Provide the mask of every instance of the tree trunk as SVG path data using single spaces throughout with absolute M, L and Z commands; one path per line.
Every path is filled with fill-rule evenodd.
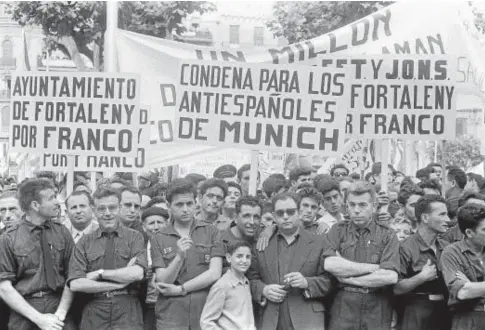
M 98 44 L 94 43 L 93 50 L 93 65 L 94 69 L 96 72 L 100 72 L 101 71 L 100 58 L 101 60 L 100 48 Z
M 67 49 L 71 58 L 75 64 L 79 71 L 87 71 L 87 67 L 80 53 L 73 37 L 69 36 L 65 36 L 63 37 L 50 37 L 49 39 L 53 40 L 53 41 L 62 45 Z

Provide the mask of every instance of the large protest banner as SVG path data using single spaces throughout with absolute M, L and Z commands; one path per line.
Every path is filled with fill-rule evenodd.
M 142 105 L 140 111 L 139 123 L 140 127 L 138 134 L 138 143 L 137 154 L 135 157 L 122 155 L 78 155 L 74 156 L 74 162 L 76 170 L 83 171 L 96 171 L 105 172 L 109 171 L 116 172 L 141 172 L 146 169 L 145 163 L 147 148 L 150 143 L 150 127 L 148 123 L 149 111 L 147 105 Z M 40 157 L 40 167 L 42 170 L 57 171 L 63 171 L 68 170 L 68 156 L 63 154 L 45 153 Z
M 455 139 L 456 107 L 456 70 L 454 66 L 457 60 L 451 56 L 440 55 L 426 56 L 408 55 L 372 56 L 360 57 L 352 56 L 351 66 L 350 105 L 346 128 L 347 136 L 369 138 L 393 138 L 423 140 L 432 140 Z
M 176 88 L 176 136 L 179 141 L 213 146 L 293 152 L 309 151 L 329 155 L 336 155 L 344 141 L 345 117 L 348 100 L 347 96 L 348 77 L 343 69 L 333 67 L 323 68 L 294 65 L 279 66 L 267 64 L 182 60 L 179 66 L 178 84 Z
M 456 64 L 457 80 L 457 108 L 469 107 L 469 103 L 482 105 L 485 93 L 485 72 L 483 62 L 484 48 L 480 41 L 467 3 L 449 3 L 445 6 L 437 6 L 431 2 L 398 2 L 360 20 L 320 37 L 290 45 L 274 48 L 239 49 L 208 47 L 177 42 L 119 30 L 117 40 L 118 56 L 120 71 L 142 73 L 145 78 L 143 82 L 142 99 L 152 104 L 152 129 L 157 130 L 158 138 L 153 140 L 146 164 L 151 167 L 164 166 L 183 162 L 186 157 L 200 157 L 221 149 L 207 146 L 174 143 L 173 134 L 174 130 L 169 123 L 175 116 L 175 102 L 168 97 L 164 99 L 161 90 L 166 89 L 164 95 L 169 96 L 170 88 L 163 85 L 175 84 L 178 59 L 214 60 L 232 62 L 249 62 L 282 64 L 289 63 L 316 64 L 330 54 L 417 54 L 433 56 L 441 54 L 452 54 L 457 56 Z M 485 135 L 485 129 L 480 134 Z M 411 18 L 413 24 L 409 24 Z
M 20 72 L 12 77 L 10 144 L 10 151 L 37 153 L 60 153 L 70 155 L 97 155 L 136 156 L 140 131 L 140 77 L 134 74 L 90 73 L 59 73 Z

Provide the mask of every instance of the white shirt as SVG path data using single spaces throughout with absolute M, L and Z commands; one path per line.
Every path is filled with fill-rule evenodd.
M 80 231 L 79 231 L 74 227 L 69 219 L 66 219 L 63 223 L 71 234 L 74 241 L 76 244 L 80 239 L 80 238 L 87 234 L 91 233 L 95 231 L 99 228 L 99 226 L 97 222 L 93 220 L 84 230 Z
M 318 223 L 322 223 L 322 222 L 328 225 L 330 229 L 334 224 L 335 224 L 339 221 L 338 220 L 328 212 L 326 211 L 318 221 Z M 343 220 L 344 217 L 341 213 L 340 216 Z

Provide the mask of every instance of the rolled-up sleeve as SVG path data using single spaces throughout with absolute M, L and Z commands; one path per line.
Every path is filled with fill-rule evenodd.
M 211 246 L 212 244 L 211 251 L 211 258 L 217 257 L 221 257 L 221 258 L 225 256 L 225 249 L 221 236 L 220 231 L 216 229 L 217 228 L 210 226 L 212 227 L 207 227 L 212 231 L 211 234 Z
M 10 238 L 7 234 L 0 235 L 0 282 L 8 280 L 14 282 L 16 278 L 16 268 L 17 270 L 16 261 L 13 252 L 12 246 Z
M 399 274 L 400 272 L 400 263 L 399 246 L 399 242 L 395 233 L 391 233 L 388 238 L 387 244 L 386 244 L 382 253 L 381 259 L 379 265 L 380 269 L 392 270 Z
M 87 268 L 88 262 L 86 257 L 85 248 L 85 237 L 82 237 L 76 245 L 69 264 L 69 276 L 67 282 L 67 286 L 70 287 L 70 283 L 74 280 L 80 278 L 85 278 L 87 273 Z
M 145 242 L 145 240 L 142 234 L 138 232 L 134 232 L 132 238 L 132 243 L 131 254 L 130 258 L 136 258 L 135 265 L 142 267 L 144 271 L 146 271 L 148 267 L 148 263 Z
M 151 249 L 150 249 L 152 261 L 152 269 L 162 268 L 166 268 L 168 266 L 165 261 L 163 257 L 163 245 L 160 241 L 160 237 L 161 236 L 157 235 L 153 237 L 152 237 L 150 241 L 151 243 Z
M 324 260 L 327 256 L 328 257 L 336 256 L 338 254 L 335 254 L 339 251 L 340 239 L 340 226 L 336 225 L 333 225 L 326 235 L 323 236 L 323 250 L 322 257 Z
M 440 261 L 440 265 L 446 286 L 447 286 L 449 293 L 449 305 L 451 305 L 460 302 L 458 298 L 458 292 L 467 282 L 457 277 L 456 273 L 459 271 L 465 274 L 467 273 L 463 267 L 463 261 L 459 260 L 453 251 L 445 249 L 442 254 Z
M 407 250 L 405 246 L 401 245 L 399 249 L 400 265 L 398 276 L 400 280 L 409 278 L 408 272 L 408 268 L 411 263 L 411 257 Z

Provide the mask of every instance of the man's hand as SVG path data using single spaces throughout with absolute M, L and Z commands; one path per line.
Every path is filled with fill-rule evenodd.
M 434 280 L 438 277 L 437 274 L 437 270 L 436 265 L 435 265 L 428 259 L 426 263 L 423 267 L 420 273 L 420 274 L 425 280 L 426 281 L 430 281 Z
M 67 316 L 67 311 L 63 310 L 59 310 L 59 309 L 55 312 L 54 316 L 56 316 L 60 321 L 64 322 L 65 320 L 66 314 Z
M 330 230 L 330 226 L 324 222 L 323 221 L 318 223 L 318 226 L 316 231 L 317 235 L 321 235 L 325 234 Z
M 377 198 L 378 208 L 389 204 L 390 200 L 388 195 L 387 192 L 383 191 L 381 191 L 377 193 Z
M 194 244 L 190 237 L 181 237 L 177 242 L 177 253 L 183 260 L 186 256 L 186 253 L 193 245 Z
M 267 298 L 269 300 L 275 303 L 281 303 L 284 299 L 286 296 L 286 291 L 282 289 L 285 286 L 276 284 L 272 284 L 270 285 L 266 285 L 263 289 L 263 296 Z
M 459 279 L 466 282 L 470 282 L 470 281 L 467 277 L 466 275 L 459 271 L 458 270 L 455 274 L 457 277 Z
M 37 320 L 35 320 L 35 324 L 42 330 L 61 330 L 64 326 L 64 322 L 60 320 L 53 314 L 40 314 Z
M 159 282 L 155 284 L 160 293 L 164 296 L 171 297 L 178 296 L 182 296 L 183 294 L 181 286 Z
M 297 272 L 291 272 L 293 273 L 286 274 L 284 277 L 285 280 L 291 287 L 303 289 L 307 289 L 308 287 L 308 283 L 306 279 L 301 273 Z
M 259 238 L 256 245 L 257 250 L 261 252 L 265 250 L 269 243 L 269 241 L 271 237 L 276 230 L 276 225 L 273 224 L 268 226 L 260 233 Z
M 387 212 L 380 212 L 378 213 L 377 222 L 382 225 L 387 226 L 389 226 L 391 222 L 392 218 L 390 213 L 386 211 Z

